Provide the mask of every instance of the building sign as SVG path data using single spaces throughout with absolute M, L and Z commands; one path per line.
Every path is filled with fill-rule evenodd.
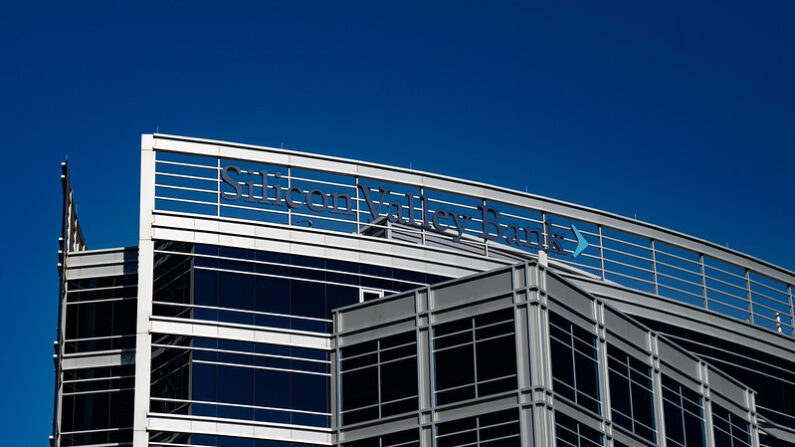
M 498 209 L 484 204 L 478 205 L 476 214 L 468 214 L 442 208 L 431 210 L 429 195 L 425 193 L 417 195 L 413 192 L 393 193 L 390 188 L 358 182 L 357 187 L 373 220 L 385 215 L 386 219 L 392 223 L 442 232 L 454 231 L 453 241 L 458 242 L 468 230 L 474 230 L 476 235 L 486 240 L 500 241 L 516 247 L 566 255 L 563 248 L 564 236 L 555 229 L 549 220 L 539 227 L 528 226 L 522 227 L 514 223 L 501 223 L 501 214 Z M 283 175 L 279 172 L 274 173 L 275 182 L 270 185 L 268 171 L 241 170 L 237 165 L 227 165 L 221 171 L 222 181 L 233 189 L 220 192 L 222 200 L 231 201 L 242 200 L 246 202 L 285 207 L 295 210 L 305 207 L 312 212 L 329 212 L 333 214 L 355 215 L 353 199 L 349 193 L 329 192 L 319 189 L 305 190 L 299 186 L 284 186 L 280 180 Z M 589 244 L 572 224 L 570 228 L 577 244 L 572 256 L 577 257 Z M 406 197 L 397 200 L 394 195 Z

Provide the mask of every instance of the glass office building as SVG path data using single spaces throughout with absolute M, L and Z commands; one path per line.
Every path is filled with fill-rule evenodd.
M 794 272 L 707 241 L 611 213 L 481 183 L 395 167 L 280 149 L 157 134 L 142 136 L 139 246 L 89 250 L 78 222 L 67 166 L 63 167 L 64 208 L 60 258 L 59 328 L 55 345 L 56 390 L 52 446 L 392 447 L 517 446 L 795 446 L 795 351 L 793 307 Z

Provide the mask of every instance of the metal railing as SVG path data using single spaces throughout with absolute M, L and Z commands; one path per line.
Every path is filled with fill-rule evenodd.
M 422 195 L 426 197 L 428 213 L 443 209 L 451 213 L 471 215 L 470 224 L 459 234 L 449 221 L 445 232 L 462 237 L 457 243 L 488 256 L 493 242 L 483 237 L 482 206 L 500 210 L 500 227 L 536 228 L 546 242 L 554 232 L 559 232 L 561 252 L 547 251 L 550 258 L 618 284 L 720 313 L 790 337 L 795 334 L 795 312 L 793 308 L 793 272 L 710 242 L 621 216 L 530 194 L 448 177 L 367 163 L 277 149 L 216 142 L 220 156 L 201 155 L 190 143 L 207 146 L 207 140 L 155 135 L 155 211 L 206 215 L 233 220 L 265 222 L 348 233 L 375 228 L 410 234 L 423 244 L 427 234 L 440 232 L 421 226 L 401 226 L 399 230 L 380 219 L 392 210 L 405 220 L 422 218 Z M 270 189 L 278 182 L 286 190 L 295 186 L 307 203 L 298 208 L 262 203 L 274 195 L 263 198 L 262 180 L 240 183 L 242 196 L 234 201 L 221 199 L 222 191 L 229 195 L 235 191 L 222 179 L 221 170 L 227 165 L 237 165 L 242 170 L 265 174 Z M 350 214 L 335 212 L 330 206 L 318 211 L 309 210 L 310 194 L 305 194 L 313 189 L 348 194 L 351 201 Z M 367 183 L 373 187 L 371 200 L 383 202 L 377 219 L 373 218 L 358 183 Z M 570 229 L 575 225 L 590 246 L 578 256 L 572 257 L 577 241 Z M 279 166 L 269 160 L 296 160 Z M 379 187 L 389 188 L 382 198 Z M 413 178 L 418 181 L 411 185 L 406 178 Z

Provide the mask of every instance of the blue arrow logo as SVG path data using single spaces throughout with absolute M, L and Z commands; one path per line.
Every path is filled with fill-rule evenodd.
M 573 257 L 576 257 L 584 251 L 589 245 L 587 241 L 577 229 L 573 224 L 569 225 L 577 240 L 577 246 L 573 253 Z

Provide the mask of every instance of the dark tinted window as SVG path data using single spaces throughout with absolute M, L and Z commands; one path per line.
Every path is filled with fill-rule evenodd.
M 650 441 L 655 442 L 656 434 L 653 405 L 654 405 L 651 368 L 639 360 L 612 345 L 608 345 L 608 364 L 611 405 L 611 418 L 613 423 L 630 431 Z
M 549 317 L 552 368 L 553 374 L 553 387 L 555 392 L 596 413 L 601 413 L 600 395 L 598 381 L 598 366 L 597 341 L 595 336 L 589 332 L 555 314 L 550 312 Z
M 663 408 L 665 424 L 665 433 L 667 440 L 677 446 L 692 447 L 700 447 L 705 445 L 703 400 L 699 394 L 663 375 L 662 381 Z
M 435 326 L 433 343 L 435 390 L 436 403 L 440 405 L 516 389 L 516 366 L 513 309 L 506 309 L 500 311 L 446 323 Z
M 416 332 L 408 332 L 343 348 L 341 352 L 341 378 L 342 424 L 346 425 L 371 419 L 414 411 L 418 409 L 418 396 L 416 346 Z
M 559 447 L 595 447 L 604 445 L 604 439 L 602 433 L 560 412 L 555 412 L 555 429 L 556 445 Z

